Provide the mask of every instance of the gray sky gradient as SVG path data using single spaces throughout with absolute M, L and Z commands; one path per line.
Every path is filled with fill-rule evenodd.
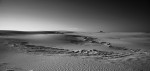
M 144 1 L 142 2 L 138 1 L 134 2 L 128 1 L 124 2 L 112 1 L 114 2 L 107 1 L 107 2 L 95 0 L 96 1 L 90 0 L 1 0 L 0 3 L 0 30 L 12 30 L 31 31 L 41 31 L 39 30 L 46 31 L 59 30 L 84 31 L 88 32 L 89 31 L 98 32 L 96 31 L 102 30 L 107 32 L 118 31 L 127 31 L 131 32 L 133 31 L 137 32 L 146 31 L 150 31 L 149 28 L 149 23 L 150 18 L 149 13 L 148 2 Z

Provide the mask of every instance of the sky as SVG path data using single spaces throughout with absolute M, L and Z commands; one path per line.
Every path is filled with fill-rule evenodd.
M 74 31 L 95 32 L 101 31 L 108 32 L 148 32 L 150 31 L 149 27 L 150 21 L 150 11 L 148 7 L 148 0 L 144 0 L 138 1 L 139 0 L 130 1 L 132 0 L 126 1 L 121 1 L 117 0 L 113 1 L 105 0 L 107 1 L 100 0 L 102 1 L 96 0 L 0 0 L 0 30 L 9 30 L 30 31 L 55 31 L 59 30 Z

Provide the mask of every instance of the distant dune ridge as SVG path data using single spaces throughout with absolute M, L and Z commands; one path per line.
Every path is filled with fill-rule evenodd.
M 26 34 L 58 34 L 69 33 L 73 33 L 73 31 L 17 31 L 13 30 L 15 31 L 9 30 L 0 30 L 0 35 L 13 35 Z

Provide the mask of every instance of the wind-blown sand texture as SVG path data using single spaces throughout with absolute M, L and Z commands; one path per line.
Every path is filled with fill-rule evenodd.
M 39 34 L 30 34 L 20 35 L 22 34 L 14 35 L 1 35 L 0 38 L 0 71 L 150 71 L 149 65 L 150 63 L 150 41 L 150 34 L 148 33 L 95 33 L 88 33 L 65 32 L 61 32 L 63 33 Z

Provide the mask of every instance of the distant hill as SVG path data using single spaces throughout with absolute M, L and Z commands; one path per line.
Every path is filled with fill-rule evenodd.
M 7 30 L 0 30 L 0 35 L 17 35 L 21 34 L 19 35 L 24 34 L 59 34 L 70 33 L 74 33 L 71 31 L 21 31 Z

